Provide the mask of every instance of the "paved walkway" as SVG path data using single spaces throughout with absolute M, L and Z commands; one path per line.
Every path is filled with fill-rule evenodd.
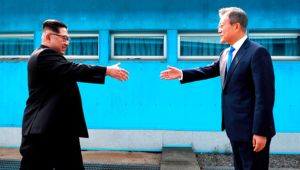
M 122 165 L 146 165 L 150 169 L 157 170 L 160 166 L 160 170 L 193 170 L 200 169 L 197 163 L 195 155 L 191 149 L 177 149 L 163 148 L 163 153 L 158 153 L 136 152 L 129 152 L 107 151 L 82 151 L 83 160 L 85 164 L 94 170 L 93 163 L 98 164 L 106 164 L 115 166 Z M 15 160 L 19 161 L 21 158 L 18 149 L 12 149 L 0 148 L 0 160 Z M 205 167 L 204 170 L 233 170 L 233 167 Z M 270 168 L 270 170 L 295 170 L 297 169 L 281 168 Z M 136 170 L 137 166 L 132 167 L 128 166 L 127 168 Z M 104 167 L 102 169 L 110 169 Z M 114 169 L 121 169 L 119 167 Z
M 147 164 L 160 165 L 161 153 L 157 153 L 137 152 L 127 152 L 107 151 L 82 151 L 83 161 L 86 163 L 97 163 L 118 164 Z M 18 149 L 8 149 L 0 148 L 0 159 L 18 160 L 22 159 Z

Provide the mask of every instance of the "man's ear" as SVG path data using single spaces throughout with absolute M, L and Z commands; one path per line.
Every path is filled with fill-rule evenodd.
M 51 34 L 50 33 L 46 33 L 45 35 L 45 39 L 48 41 L 50 41 L 50 36 Z
M 240 23 L 235 23 L 234 27 L 236 31 L 242 30 Z

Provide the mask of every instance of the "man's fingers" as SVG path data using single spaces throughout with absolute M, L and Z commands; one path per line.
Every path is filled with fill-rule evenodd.
M 262 150 L 263 148 L 263 146 L 262 145 L 257 143 L 255 146 L 254 151 L 254 152 L 258 152 Z
M 258 148 L 258 145 L 254 145 L 254 150 L 253 148 L 254 152 L 257 152 Z
M 125 81 L 129 78 L 125 76 L 119 76 L 115 78 L 118 79 L 120 81 Z
M 265 145 L 266 144 L 256 142 L 256 144 L 254 146 L 254 152 L 259 152 L 264 149 Z
M 128 75 L 129 73 L 127 70 L 120 68 L 120 71 L 123 73 Z
M 128 79 L 128 72 L 126 70 L 122 69 L 116 69 L 113 76 L 111 76 L 121 81 L 124 81 Z
M 166 77 L 170 75 L 170 72 L 167 70 L 165 71 L 160 74 L 161 76 L 162 77 Z
M 120 73 L 118 75 L 119 80 L 124 81 L 128 79 L 128 73 L 126 72 L 120 71 Z
M 256 138 L 254 136 L 252 142 L 253 146 L 254 150 L 253 148 L 254 152 L 257 152 L 258 148 L 258 143 L 256 142 Z
M 126 80 L 128 79 L 128 72 L 125 70 L 121 69 L 118 71 L 118 75 Z
M 160 77 L 161 79 L 170 80 L 176 79 L 174 76 L 170 75 L 161 75 Z
M 160 78 L 163 79 L 167 79 L 167 76 L 161 75 Z
M 165 78 L 169 76 L 169 70 L 164 70 L 166 71 L 161 72 L 160 76 L 161 78 Z
M 117 67 L 118 67 L 122 64 L 120 62 L 114 65 L 116 66 Z
M 178 78 L 178 74 L 180 74 L 178 69 L 174 67 L 170 66 L 166 66 L 168 67 L 168 70 L 165 70 L 160 73 L 160 75 L 161 79 L 170 80 L 176 79 Z
M 161 77 L 161 79 L 167 80 L 171 80 L 171 78 L 167 77 Z
M 128 78 L 128 74 L 121 73 L 120 76 L 121 78 L 127 80 Z
M 165 74 L 169 72 L 171 70 L 165 70 L 160 73 L 161 74 Z
M 167 79 L 168 76 L 167 73 L 161 73 L 160 76 L 161 79 Z

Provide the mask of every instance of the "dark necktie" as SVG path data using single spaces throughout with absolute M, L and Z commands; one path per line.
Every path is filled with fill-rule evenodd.
M 228 55 L 227 64 L 227 73 L 229 71 L 232 60 L 233 52 L 235 50 L 231 45 L 230 48 Z

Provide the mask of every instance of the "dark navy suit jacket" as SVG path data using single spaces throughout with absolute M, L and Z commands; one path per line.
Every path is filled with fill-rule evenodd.
M 247 38 L 236 54 L 232 62 L 228 73 L 226 73 L 226 58 L 228 53 L 228 49 L 224 50 L 221 54 L 219 59 L 210 65 L 199 68 L 183 70 L 183 78 L 180 83 L 185 83 L 221 76 L 222 84 L 222 130 L 225 129 L 228 136 L 231 141 L 247 141 L 252 140 L 253 134 L 264 136 L 270 138 L 275 135 L 275 128 L 274 124 L 273 111 L 275 91 L 275 81 L 273 67 L 271 57 L 267 50 L 260 45 L 248 39 Z
M 79 89 L 76 81 L 103 84 L 105 80 L 106 67 L 96 66 L 81 64 L 77 64 L 66 60 L 65 57 L 59 54 L 55 51 L 43 45 L 33 52 L 28 62 L 28 79 L 29 97 L 26 103 L 26 107 L 24 113 L 22 128 L 22 136 L 39 134 L 48 135 L 60 135 L 58 134 L 82 137 L 88 137 L 88 133 L 84 117 Z

